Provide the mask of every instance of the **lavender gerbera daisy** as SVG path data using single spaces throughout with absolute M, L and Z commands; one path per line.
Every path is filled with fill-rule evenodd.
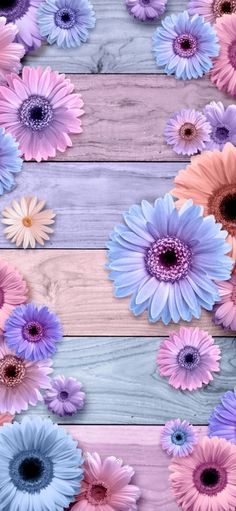
M 207 119 L 211 126 L 211 134 L 210 141 L 206 145 L 206 149 L 210 150 L 217 149 L 223 150 L 224 145 L 228 142 L 230 142 L 234 145 L 236 145 L 236 105 L 232 104 L 225 109 L 222 102 L 217 102 L 217 103 L 213 101 L 208 105 L 204 108 L 204 113 Z
M 58 46 L 66 48 L 77 47 L 86 42 L 89 36 L 89 30 L 95 27 L 96 20 L 94 10 L 89 0 L 43 0 L 38 11 L 38 22 L 41 35 L 46 38 L 49 44 L 57 43 Z
M 25 305 L 21 305 L 15 308 L 5 324 L 5 338 L 9 348 L 15 351 L 18 356 L 22 356 L 28 360 L 37 361 L 47 358 L 56 351 L 56 343 L 61 340 L 63 334 L 61 325 L 58 317 L 45 306 L 38 308 L 33 304 L 27 304 Z
M 85 393 L 81 391 L 82 385 L 79 381 L 72 377 L 65 378 L 65 376 L 58 376 L 51 380 L 51 386 L 47 390 L 44 396 L 45 403 L 48 406 L 48 410 L 61 417 L 66 416 L 71 416 L 75 414 L 84 407 Z
M 210 142 L 210 137 L 211 127 L 205 116 L 200 112 L 190 109 L 182 109 L 174 114 L 167 122 L 164 133 L 167 144 L 173 146 L 173 150 L 178 154 L 188 155 L 192 155 L 204 149 L 206 142 Z
M 181 79 L 189 79 L 202 77 L 204 73 L 207 73 L 212 67 L 212 57 L 218 56 L 219 52 L 219 48 L 217 36 L 215 30 L 209 23 L 205 23 L 203 17 L 196 15 L 191 18 L 186 11 L 177 15 L 172 15 L 165 18 L 162 22 L 162 26 L 157 29 L 153 37 L 153 50 L 155 54 L 156 61 L 159 66 L 164 66 L 164 71 L 169 75 L 175 74 L 176 78 Z
M 207 22 L 214 24 L 218 18 L 226 14 L 236 13 L 236 0 L 215 0 L 211 1 L 207 0 L 190 0 L 189 4 L 188 11 L 190 15 L 198 14 L 202 15 Z
M 181 457 L 189 455 L 193 451 L 193 447 L 197 442 L 197 435 L 194 427 L 185 420 L 175 419 L 177 420 L 172 420 L 166 423 L 165 427 L 161 430 L 161 445 L 164 451 L 166 451 L 168 455 L 177 457 Z
M 209 420 L 209 437 L 221 437 L 235 444 L 236 444 L 236 396 L 235 391 L 227 391 L 221 398 L 221 405 L 216 406 Z
M 14 175 L 22 170 L 22 160 L 20 157 L 20 152 L 18 148 L 18 145 L 14 139 L 10 134 L 7 134 L 3 128 L 0 128 L 0 145 L 1 149 L 0 156 L 0 195 L 5 193 L 11 191 L 14 186 L 15 182 Z
M 167 0 L 124 0 L 129 13 L 131 15 L 135 18 L 141 21 L 152 21 L 157 19 L 165 12 L 166 4 Z
M 41 38 L 38 27 L 36 18 L 37 10 L 42 0 L 1 0 L 0 5 L 0 16 L 4 16 L 7 20 L 7 23 L 14 23 L 18 29 L 18 33 L 16 37 L 16 41 L 24 45 L 26 51 L 34 50 L 41 46 Z
M 148 201 L 142 201 L 141 205 L 133 205 L 128 212 L 124 214 L 124 225 L 117 225 L 111 235 L 108 247 L 110 278 L 115 283 L 115 296 L 119 298 L 132 295 L 130 308 L 136 316 L 147 310 L 151 323 L 161 319 L 166 325 L 172 320 L 177 323 L 181 318 L 187 321 L 191 320 L 193 316 L 199 318 L 201 313 L 201 307 L 211 311 L 218 296 L 218 290 L 215 280 L 225 280 L 229 277 L 232 267 L 232 259 L 225 255 L 229 251 L 230 247 L 225 241 L 227 233 L 221 230 L 221 225 L 216 223 L 213 216 L 203 217 L 202 207 L 193 205 L 191 200 L 185 202 L 181 208 L 177 209 L 171 195 L 167 194 L 164 198 L 157 199 L 153 207 Z

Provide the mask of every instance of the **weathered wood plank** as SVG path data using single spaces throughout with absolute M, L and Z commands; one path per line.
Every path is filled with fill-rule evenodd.
M 135 318 L 128 308 L 128 299 L 117 299 L 113 297 L 112 284 L 107 277 L 107 273 L 104 268 L 106 257 L 105 250 L 18 250 L 2 249 L 0 253 L 0 257 L 7 260 L 20 270 L 28 283 L 30 291 L 30 299 L 39 303 L 46 303 L 60 315 L 64 329 L 64 335 L 97 336 L 107 335 L 112 336 L 161 336 L 176 328 L 175 324 L 164 327 L 160 322 L 156 324 L 149 324 L 144 313 L 143 317 Z M 198 325 L 215 335 L 222 335 L 222 329 L 212 323 L 210 313 L 203 312 L 200 320 L 191 321 L 191 325 Z
M 52 419 L 61 423 L 88 424 L 160 424 L 177 417 L 188 420 L 194 424 L 206 424 L 214 407 L 219 403 L 220 397 L 223 393 L 234 388 L 235 384 L 236 354 L 236 343 L 234 338 L 217 338 L 216 342 L 222 351 L 221 372 L 214 375 L 214 380 L 210 384 L 195 392 L 189 392 L 177 391 L 169 385 L 167 379 L 160 377 L 156 364 L 156 356 L 163 339 L 141 338 L 127 338 L 107 337 L 99 338 L 77 337 L 75 338 L 65 338 L 58 346 L 58 352 L 53 359 L 54 365 L 54 374 L 62 374 L 75 377 L 82 382 L 86 393 L 86 404 L 84 409 L 76 415 L 72 417 L 60 419 L 55 415 L 51 415 Z M 27 415 L 49 416 L 48 411 L 44 403 L 34 407 L 30 407 Z
M 96 28 L 90 32 L 90 38 L 88 43 L 84 44 L 79 48 L 70 50 L 59 48 L 55 45 L 51 46 L 44 46 L 38 51 L 28 55 L 24 62 L 28 65 L 35 66 L 41 65 L 45 66 L 49 65 L 58 71 L 69 73 L 158 73 L 162 70 L 157 68 L 152 52 L 152 36 L 159 22 L 153 23 L 144 23 L 138 22 L 129 16 L 124 5 L 124 0 L 93 0 L 97 21 Z M 167 9 L 166 13 L 178 12 L 186 8 L 186 2 L 178 0 L 170 0 L 167 5 Z
M 179 81 L 171 77 L 154 75 L 150 76 L 135 75 L 127 76 L 121 75 L 101 76 L 82 76 L 76 75 L 71 77 L 76 87 L 83 95 L 86 113 L 83 118 L 83 124 L 84 132 L 78 136 L 72 137 L 74 146 L 63 153 L 58 153 L 56 158 L 59 162 L 63 160 L 72 161 L 156 161 L 187 160 L 179 157 L 164 143 L 163 132 L 168 117 L 181 108 L 203 108 L 210 100 L 222 100 L 225 104 L 232 103 L 232 99 L 221 93 L 210 83 L 208 79 L 188 81 Z
M 56 216 L 55 231 L 46 245 L 47 248 L 104 248 L 110 233 L 113 229 L 115 224 L 120 222 L 122 212 L 127 210 L 133 203 L 140 203 L 143 198 L 153 202 L 158 196 L 162 196 L 172 188 L 174 177 L 180 168 L 184 168 L 185 164 L 181 163 L 157 163 L 153 164 L 135 163 L 121 163 L 117 164 L 101 163 L 57 163 L 51 162 L 38 164 L 34 163 L 24 164 L 24 168 L 21 174 L 17 176 L 17 185 L 14 191 L 1 197 L 1 211 L 10 204 L 14 197 L 17 201 L 21 196 L 30 196 L 35 195 L 47 201 L 47 207 L 54 209 Z M 0 222 L 0 248 L 13 247 L 11 243 L 7 241 L 4 235 L 4 227 Z

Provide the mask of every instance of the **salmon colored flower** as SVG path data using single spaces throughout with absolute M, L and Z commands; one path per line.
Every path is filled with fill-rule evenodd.
M 214 85 L 215 85 L 221 90 L 235 97 L 236 95 L 236 12 L 230 15 L 226 14 L 218 19 L 215 25 L 215 29 L 220 43 L 220 51 L 219 56 L 213 59 L 213 67 L 211 71 L 211 79 Z
M 1 426 L 6 423 L 11 423 L 13 421 L 14 417 L 14 416 L 7 413 L 3 414 L 0 414 L 0 426 Z

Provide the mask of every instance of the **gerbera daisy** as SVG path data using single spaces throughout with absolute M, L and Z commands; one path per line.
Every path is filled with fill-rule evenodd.
M 78 502 L 72 508 L 73 511 L 108 511 L 116 511 L 119 509 L 123 511 L 138 511 L 137 502 L 141 494 L 138 487 L 129 483 L 134 475 L 134 471 L 132 467 L 124 465 L 122 461 L 112 456 L 106 458 L 102 461 L 98 453 L 86 454 L 84 468 L 84 479 L 82 483 L 81 491 L 78 497 Z
M 209 420 L 209 437 L 221 437 L 235 444 L 236 444 L 236 401 L 235 390 L 233 391 L 227 391 L 221 398 L 221 405 L 216 406 Z
M 211 310 L 218 297 L 217 287 L 214 280 L 227 280 L 230 276 L 232 261 L 229 257 L 224 255 L 230 248 L 225 242 L 226 233 L 220 230 L 220 226 L 215 223 L 214 217 L 202 218 L 202 207 L 192 205 L 192 201 L 187 201 L 179 211 L 176 207 L 173 200 L 169 194 L 163 198 L 157 199 L 153 206 L 146 201 L 142 201 L 141 206 L 135 205 L 124 215 L 125 225 L 118 225 L 114 230 L 108 245 L 109 250 L 108 254 L 109 260 L 108 268 L 111 272 L 109 278 L 114 281 L 116 298 L 132 295 L 130 308 L 134 314 L 139 315 L 147 309 L 151 323 L 161 319 L 166 325 L 172 320 L 177 323 L 181 318 L 187 321 L 191 320 L 193 316 L 199 318 L 201 313 L 201 307 Z
M 56 352 L 56 343 L 61 340 L 63 334 L 61 325 L 58 317 L 45 306 L 38 308 L 33 304 L 22 305 L 15 308 L 5 324 L 5 337 L 9 348 L 15 351 L 18 356 L 22 356 L 28 360 L 36 361 L 44 359 Z
M 20 357 L 16 356 L 14 352 L 9 350 L 5 342 L 1 340 L 0 345 L 0 413 L 8 413 L 12 414 L 19 413 L 28 409 L 28 405 L 35 406 L 39 401 L 43 401 L 43 398 L 40 389 L 47 389 L 50 383 L 50 380 L 48 376 L 52 371 L 52 364 L 50 360 L 46 360 L 37 362 L 30 362 Z
M 94 10 L 89 0 L 44 0 L 41 4 L 38 11 L 38 23 L 41 35 L 43 37 L 47 38 L 48 43 L 51 44 L 57 43 L 58 46 L 65 48 L 78 47 L 89 39 L 89 30 L 95 27 L 96 21 Z
M 25 303 L 27 299 L 27 289 L 26 282 L 22 278 L 18 271 L 4 261 L 0 259 L 0 329 L 3 330 L 6 320 L 13 310 L 17 305 Z
M 0 430 L 0 457 L 1 461 L 0 482 L 0 491 L 1 511 L 13 511 L 20 509 L 27 511 L 43 511 L 47 510 L 62 511 L 74 500 L 75 495 L 79 493 L 83 471 L 81 467 L 83 462 L 81 450 L 77 448 L 77 443 L 62 428 L 48 420 L 24 418 L 21 424 L 17 423 L 4 425 Z
M 3 216 L 2 223 L 8 225 L 4 230 L 6 237 L 18 247 L 22 245 L 25 250 L 29 246 L 34 249 L 37 241 L 40 245 L 44 245 L 44 240 L 49 240 L 48 234 L 52 233 L 53 229 L 48 226 L 54 223 L 55 213 L 51 209 L 46 210 L 44 209 L 45 201 L 38 201 L 37 197 L 23 197 L 20 202 L 13 200 L 12 207 L 6 207 L 2 213 Z
M 18 145 L 11 135 L 6 133 L 4 129 L 0 127 L 0 145 L 1 149 L 0 156 L 0 195 L 5 193 L 11 191 L 15 183 L 14 174 L 20 172 L 22 168 L 22 160 L 20 157 L 20 152 L 18 148 Z
M 4 16 L 7 20 L 7 23 L 11 22 L 14 23 L 17 30 L 16 41 L 22 43 L 27 51 L 33 50 L 39 48 L 41 44 L 41 38 L 37 24 L 36 16 L 38 8 L 42 0 L 1 0 L 0 7 L 0 16 Z
M 189 328 L 183 327 L 177 332 L 171 332 L 168 339 L 164 340 L 161 344 L 157 359 L 159 369 L 161 376 L 165 376 L 169 378 L 169 384 L 177 389 L 188 390 L 192 391 L 213 380 L 212 372 L 219 372 L 220 348 L 214 344 L 214 339 L 206 332 L 197 328 Z
M 153 49 L 158 66 L 164 66 L 165 73 L 169 75 L 175 74 L 176 78 L 181 79 L 189 79 L 201 77 L 212 68 L 212 57 L 216 57 L 219 53 L 219 49 L 218 40 L 214 29 L 209 23 L 205 23 L 203 17 L 196 15 L 191 18 L 186 11 L 177 15 L 172 15 L 165 18 L 162 22 L 162 26 L 157 29 L 153 37 Z
M 129 13 L 131 15 L 135 18 L 141 21 L 152 21 L 158 19 L 164 12 L 166 8 L 166 4 L 167 0 L 124 0 Z
M 216 85 L 220 90 L 228 93 L 234 97 L 236 96 L 236 13 L 229 15 L 225 15 L 217 20 L 215 27 L 220 44 L 220 53 L 218 57 L 214 59 L 214 64 L 211 73 L 211 79 L 214 85 Z
M 188 155 L 192 155 L 204 149 L 206 142 L 210 142 L 210 137 L 211 127 L 205 116 L 201 113 L 191 109 L 182 109 L 174 114 L 167 122 L 164 134 L 166 143 L 172 146 L 174 151 L 178 154 Z
M 20 59 L 24 56 L 25 52 L 24 48 L 20 43 L 14 42 L 16 35 L 18 31 L 17 27 L 11 23 L 7 25 L 6 22 L 6 18 L 0 17 L 0 83 L 7 81 L 7 75 L 12 72 L 17 74 L 21 70 L 21 66 Z M 1 17 L 1 7 L 0 9 L 0 15 Z
M 0 426 L 4 425 L 6 423 L 11 423 L 13 420 L 14 416 L 6 413 L 2 414 L 0 414 Z
M 207 0 L 190 0 L 189 4 L 188 11 L 190 15 L 198 14 L 203 16 L 206 21 L 214 24 L 216 22 L 217 18 L 222 16 L 225 14 L 231 14 L 236 12 L 236 0 L 215 0 L 211 1 Z
M 44 69 L 40 67 L 36 68 L 31 68 L 24 66 L 21 78 L 15 75 L 7 76 L 8 86 L 0 86 L 0 124 L 17 139 L 20 145 L 21 150 L 27 160 L 35 159 L 37 161 L 46 160 L 50 157 L 55 157 L 57 150 L 64 152 L 72 143 L 68 133 L 82 133 L 81 122 L 79 117 L 84 113 L 82 109 L 83 103 L 80 94 L 72 94 L 74 86 L 69 79 L 65 79 L 65 75 L 60 75 L 49 68 Z
M 225 109 L 222 102 L 217 102 L 217 103 L 213 101 L 208 105 L 204 108 L 204 113 L 211 127 L 211 134 L 210 141 L 206 143 L 205 148 L 209 150 L 216 149 L 222 150 L 226 142 L 230 142 L 234 145 L 236 145 L 236 105 L 232 104 Z
M 50 411 L 56 414 L 61 417 L 66 416 L 71 416 L 75 414 L 84 407 L 85 393 L 81 391 L 82 384 L 73 377 L 58 376 L 51 380 L 50 386 L 45 393 L 44 400 Z
M 180 419 L 170 420 L 172 421 L 167 422 L 164 428 L 162 428 L 160 441 L 163 449 L 167 454 L 171 456 L 175 456 L 179 457 L 186 456 L 192 452 L 194 446 L 197 442 L 197 435 L 195 430 L 193 426 L 189 424 L 186 420 L 182 421 Z
M 236 148 L 228 142 L 222 152 L 217 151 L 205 152 L 192 160 L 190 165 L 185 170 L 181 170 L 175 179 L 175 187 L 171 193 L 180 200 L 179 202 L 180 206 L 187 198 L 191 198 L 195 204 L 204 206 L 204 215 L 214 215 L 217 222 L 221 223 L 223 227 L 228 233 L 227 242 L 231 244 L 232 250 L 231 255 L 236 261 L 236 174 L 235 170 L 236 166 Z
M 232 275 L 231 280 L 224 282 L 218 282 L 218 289 L 220 298 L 219 302 L 215 305 L 214 310 L 214 314 L 213 319 L 214 323 L 223 327 L 223 328 L 230 329 L 236 332 L 236 275 Z
M 173 491 L 178 505 L 184 511 L 201 511 L 234 511 L 236 506 L 236 447 L 230 443 L 223 439 L 205 437 L 194 447 L 193 451 L 189 456 L 181 458 L 174 458 L 170 466 L 171 475 L 170 478 Z

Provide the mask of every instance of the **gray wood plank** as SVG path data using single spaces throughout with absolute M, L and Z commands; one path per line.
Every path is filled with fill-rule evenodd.
M 87 398 L 86 405 L 83 411 L 73 417 L 66 419 L 58 419 L 63 423 L 106 424 L 162 424 L 173 418 L 187 419 L 194 424 L 207 424 L 212 409 L 219 401 L 220 396 L 226 391 L 234 388 L 235 384 L 236 356 L 236 338 L 215 338 L 222 351 L 221 372 L 216 374 L 212 383 L 200 390 L 192 392 L 177 391 L 170 386 L 165 378 L 161 378 L 156 369 L 156 355 L 162 339 L 134 337 L 130 338 L 107 337 L 99 338 L 79 337 L 77 338 L 64 338 L 54 359 L 55 374 L 63 374 L 76 377 L 83 383 Z M 31 408 L 28 414 L 45 416 L 49 415 L 45 406 L 40 404 L 35 408 Z M 58 420 L 54 415 L 53 420 Z
M 124 4 L 124 0 L 92 0 L 96 14 L 97 22 L 95 29 L 90 32 L 90 37 L 89 42 L 76 49 L 60 49 L 55 45 L 51 46 L 47 45 L 41 47 L 38 51 L 28 55 L 24 62 L 28 65 L 35 66 L 41 65 L 45 66 L 49 65 L 54 69 L 60 72 L 73 73 L 160 73 L 163 71 L 157 68 L 152 52 L 152 46 L 151 42 L 154 31 L 160 22 L 150 23 L 142 23 L 135 20 L 128 14 Z M 168 0 L 167 9 L 164 15 L 183 10 L 187 4 L 185 0 Z
M 162 196 L 173 187 L 173 179 L 179 169 L 186 165 L 179 163 L 148 164 L 144 163 L 119 163 L 115 164 L 103 163 L 51 163 L 25 163 L 22 172 L 16 177 L 17 185 L 11 193 L 6 194 L 0 198 L 1 211 L 10 204 L 14 197 L 17 201 L 22 196 L 36 196 L 47 201 L 47 207 L 54 209 L 57 215 L 53 234 L 50 240 L 46 245 L 47 248 L 103 248 L 116 223 L 120 222 L 122 212 L 126 210 L 134 203 L 140 203 L 144 198 L 153 202 L 158 196 Z M 11 243 L 6 240 L 4 234 L 4 226 L 0 222 L 0 248 L 14 247 Z

